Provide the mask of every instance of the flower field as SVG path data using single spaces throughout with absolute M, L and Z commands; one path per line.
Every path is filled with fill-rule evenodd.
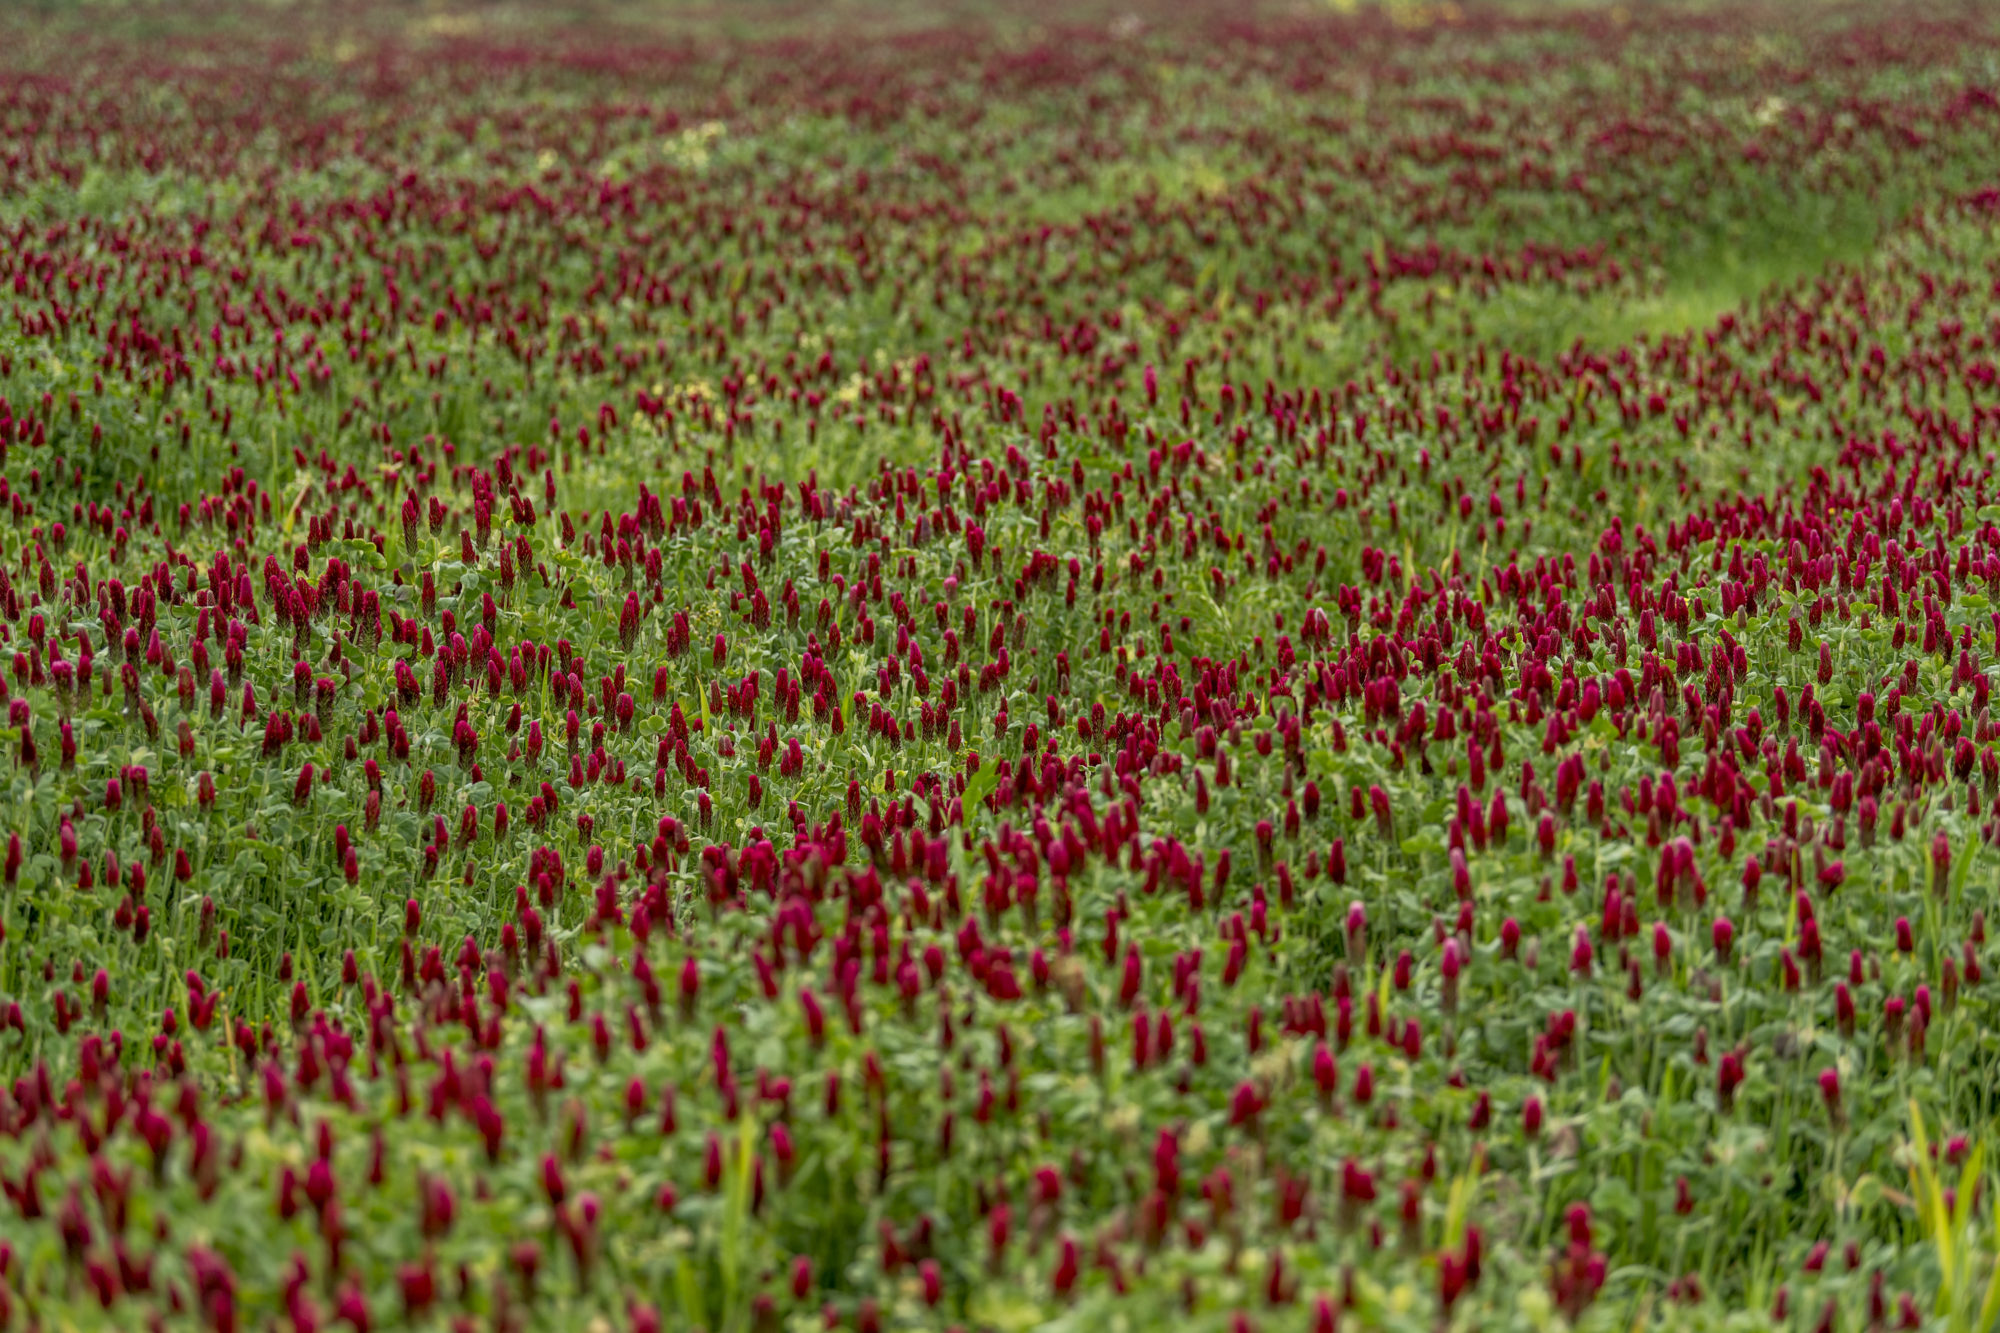
M 981 9 L 53 5 L 0 11 L 0 773 L 0 1329 L 987 1330 L 1933 1329 L 1982 1333 L 2000 1323 L 2000 727 L 1991 697 L 2000 635 L 2000 16 L 1984 7 L 1160 4 Z

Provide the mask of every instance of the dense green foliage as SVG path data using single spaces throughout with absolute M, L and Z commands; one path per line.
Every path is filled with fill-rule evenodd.
M 1991 1161 L 2000 1037 L 1984 911 L 1995 900 L 2000 410 L 2000 26 L 1981 9 L 1198 9 L 972 16 L 584 12 L 382 6 L 357 11 L 93 8 L 0 15 L 0 606 L 10 768 L 0 920 L 0 1327 L 870 1329 L 1991 1328 L 2000 1309 Z

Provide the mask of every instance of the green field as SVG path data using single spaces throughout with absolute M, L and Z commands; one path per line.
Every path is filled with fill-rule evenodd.
M 1990 1330 L 2000 1323 L 2000 1029 L 1985 915 L 2000 902 L 2000 729 L 1990 706 L 2000 572 L 2000 15 L 1982 4 L 520 5 L 44 4 L 0 12 L 0 773 L 0 1330 L 1091 1330 Z

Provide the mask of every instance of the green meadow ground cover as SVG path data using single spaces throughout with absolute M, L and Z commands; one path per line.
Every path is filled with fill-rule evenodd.
M 0 651 L 7 706 L 0 984 L 0 1328 L 987 1329 L 1991 1329 L 2000 1313 L 1992 1150 L 2000 1044 L 1986 914 L 1997 898 L 2000 364 L 2000 23 L 1983 7 L 1420 6 L 674 10 L 376 6 L 42 6 L 0 18 Z

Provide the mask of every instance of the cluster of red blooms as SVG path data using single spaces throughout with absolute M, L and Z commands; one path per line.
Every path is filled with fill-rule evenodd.
M 0 918 L 0 1329 L 88 1322 L 245 1327 L 910 1327 L 1034 1317 L 1370 1327 L 1426 1291 L 1445 1325 L 1504 1327 L 1530 1288 L 1576 1323 L 1622 1292 L 1726 1308 L 1759 1281 L 1730 1245 L 1674 1279 L 1696 1229 L 1755 1224 L 1824 1320 L 1909 1318 L 1931 1274 L 1868 1209 L 1827 1222 L 1819 1177 L 1893 1172 L 1907 1085 L 1963 1118 L 1989 995 L 1983 889 L 2000 837 L 1999 613 L 1999 194 L 1981 177 L 2000 102 L 1979 83 L 2000 33 L 1979 16 L 1442 14 L 1426 36 L 1376 13 L 1246 19 L 1217 7 L 1140 12 L 1038 44 L 971 27 L 845 39 L 663 38 L 590 25 L 525 48 L 457 14 L 216 39 L 198 15 L 157 42 L 14 15 L 0 115 L 0 268 L 0 660 L 13 779 Z M 1671 291 L 1677 248 L 1812 198 L 1884 209 L 1881 180 L 1908 191 L 1872 250 L 1683 329 L 1588 324 Z

